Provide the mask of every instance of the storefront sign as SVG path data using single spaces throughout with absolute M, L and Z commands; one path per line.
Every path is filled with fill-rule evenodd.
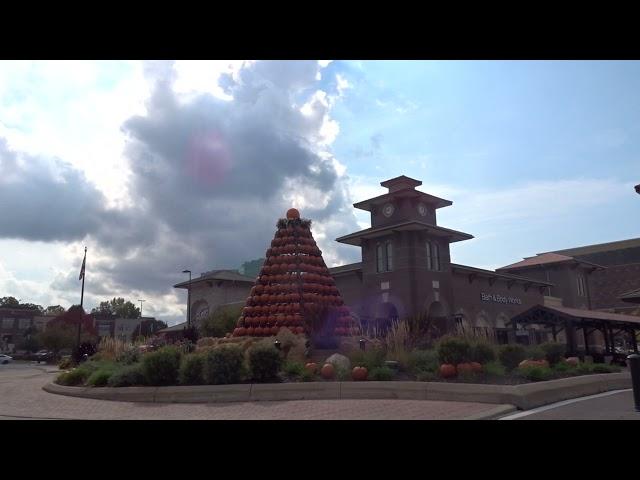
M 516 297 L 507 297 L 496 294 L 481 293 L 481 297 L 482 301 L 501 303 L 508 304 L 514 304 L 521 305 L 522 303 L 521 299 Z

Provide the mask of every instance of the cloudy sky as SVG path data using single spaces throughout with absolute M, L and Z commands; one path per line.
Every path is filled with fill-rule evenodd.
M 352 203 L 386 192 L 378 183 L 401 173 L 424 181 L 421 190 L 452 200 L 453 206 L 438 211 L 438 224 L 473 234 L 475 239 L 451 246 L 454 262 L 493 269 L 542 251 L 640 237 L 640 197 L 633 190 L 640 177 L 640 62 L 490 61 L 190 61 L 0 62 L 0 295 L 46 305 L 79 303 L 79 270 L 85 245 L 89 248 L 84 306 L 88 309 L 113 296 L 146 300 L 143 312 L 174 324 L 186 316 L 185 294 L 172 288 L 187 267 L 196 274 L 216 268 L 238 268 L 243 261 L 261 257 L 273 236 L 277 219 L 293 204 L 314 221 L 313 232 L 331 266 L 360 260 L 358 248 L 336 244 L 334 238 L 370 226 L 367 213 L 353 210 Z

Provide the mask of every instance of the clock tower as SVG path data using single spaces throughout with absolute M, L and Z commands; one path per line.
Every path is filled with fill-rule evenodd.
M 454 242 L 471 239 L 472 235 L 437 226 L 436 213 L 437 209 L 452 205 L 451 201 L 415 190 L 422 182 L 405 176 L 401 176 L 380 183 L 389 190 L 385 194 L 356 203 L 354 207 L 371 212 L 371 228 L 337 238 L 339 242 L 361 247 L 363 303 L 355 307 L 364 323 L 384 326 L 394 319 L 424 313 L 433 319 L 436 328 L 446 331 L 452 326 L 452 291 L 449 244 Z

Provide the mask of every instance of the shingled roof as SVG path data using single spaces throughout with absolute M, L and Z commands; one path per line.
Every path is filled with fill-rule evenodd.
M 232 270 L 214 270 L 204 273 L 199 277 L 191 279 L 191 285 L 202 282 L 225 281 L 230 281 L 246 283 L 252 283 L 256 280 L 254 278 L 243 275 L 236 271 Z M 188 288 L 190 282 L 187 280 L 174 285 L 174 288 Z
M 527 257 L 523 260 L 519 262 L 496 269 L 496 271 L 512 270 L 537 266 L 556 263 L 573 262 L 587 264 L 599 268 L 604 268 L 604 267 L 582 260 L 573 257 L 552 252 L 540 254 L 533 257 Z

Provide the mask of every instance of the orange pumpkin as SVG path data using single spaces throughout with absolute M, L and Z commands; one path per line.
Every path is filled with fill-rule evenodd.
M 311 362 L 306 364 L 305 365 L 305 369 L 313 374 L 314 374 L 318 371 L 317 370 L 318 367 L 316 363 Z
M 565 361 L 568 365 L 575 366 L 577 366 L 579 363 L 579 358 L 577 357 L 570 357 L 565 360 Z
M 241 327 L 237 329 L 237 336 L 245 336 L 246 334 L 246 329 L 243 327 Z
M 304 332 L 304 328 L 300 326 L 296 327 L 295 328 L 295 333 L 298 334 L 303 334 Z
M 279 327 L 275 326 L 272 326 L 270 331 L 271 335 L 277 335 L 279 331 Z
M 471 362 L 472 371 L 475 373 L 482 373 L 483 369 L 482 365 L 478 362 Z
M 256 333 L 255 332 L 253 327 L 249 327 L 248 329 L 247 327 L 247 333 L 246 331 L 247 336 L 252 336 Z
M 333 379 L 335 375 L 335 368 L 332 364 L 328 363 L 325 363 L 321 369 L 320 373 L 323 378 L 329 380 L 329 379 Z
M 450 364 L 442 364 L 440 367 L 440 375 L 444 378 L 451 378 L 456 376 L 456 368 L 454 365 Z
M 471 364 L 472 363 L 461 363 L 456 366 L 457 372 L 459 374 L 469 374 L 473 373 L 473 368 Z
M 352 379 L 355 381 L 363 381 L 367 380 L 368 375 L 368 371 L 365 367 L 357 366 L 353 368 L 352 373 Z

